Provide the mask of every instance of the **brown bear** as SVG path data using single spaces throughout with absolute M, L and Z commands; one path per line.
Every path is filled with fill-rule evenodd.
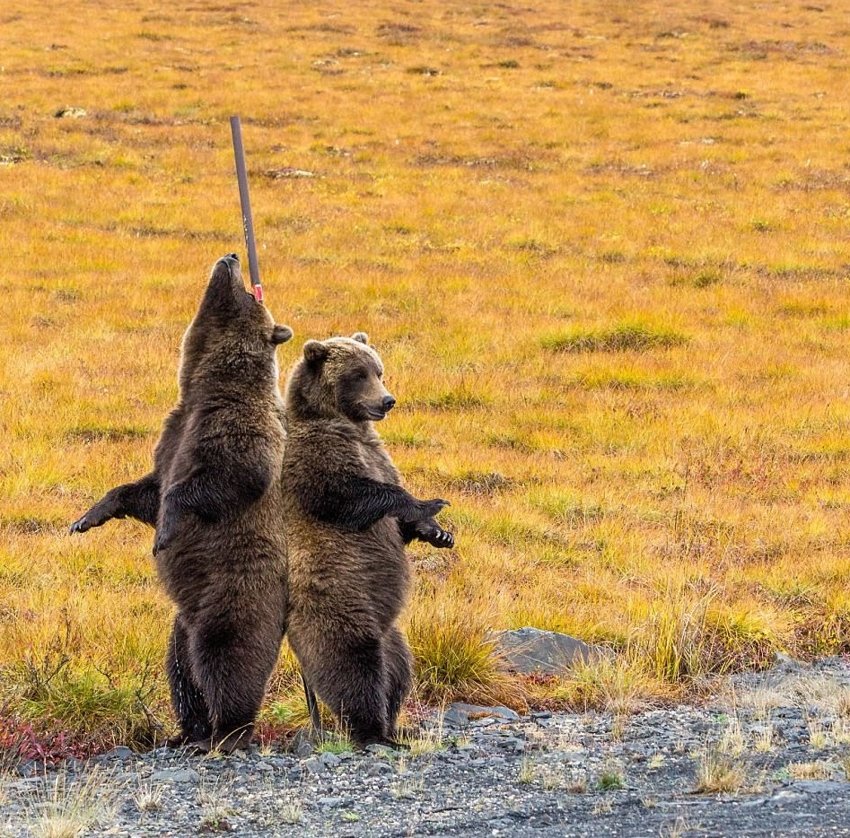
M 158 573 L 178 609 L 166 656 L 172 702 L 180 724 L 180 736 L 171 744 L 190 744 L 201 752 L 214 748 L 227 752 L 250 743 L 253 725 L 286 628 L 286 548 L 279 488 L 285 441 L 275 348 L 292 337 L 290 328 L 276 325 L 268 310 L 245 289 L 237 256 L 233 253 L 215 263 L 202 303 L 183 339 L 179 376 L 179 402 L 166 420 L 154 454 L 154 471 L 136 482 L 114 488 L 71 527 L 71 533 L 82 533 L 113 518 L 132 517 L 157 527 L 154 549 Z
M 403 545 L 416 537 L 439 547 L 452 547 L 454 539 L 433 518 L 448 503 L 440 499 L 418 501 L 402 487 L 400 477 L 372 424 L 384 418 L 396 402 L 382 384 L 383 362 L 362 332 L 352 336 L 305 343 L 303 355 L 290 374 L 285 392 L 287 440 L 281 485 L 286 528 L 289 576 L 288 638 L 303 670 L 308 701 L 313 711 L 312 689 L 329 705 L 358 746 L 394 742 L 398 714 L 411 682 L 411 654 L 396 622 L 407 596 L 411 576 Z

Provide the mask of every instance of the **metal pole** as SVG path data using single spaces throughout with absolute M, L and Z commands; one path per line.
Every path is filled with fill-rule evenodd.
M 230 116 L 230 122 L 240 199 L 244 235 L 247 248 L 250 280 L 256 298 L 260 303 L 263 299 L 263 295 L 259 272 L 250 200 L 244 149 L 242 139 L 241 124 L 239 116 Z

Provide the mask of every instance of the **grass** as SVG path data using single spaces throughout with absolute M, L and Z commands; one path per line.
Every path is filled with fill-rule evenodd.
M 708 745 L 700 755 L 697 766 L 697 779 L 694 791 L 698 793 L 737 793 L 742 787 L 746 779 L 746 766 L 734 755 L 729 753 L 717 745 Z
M 644 351 L 654 349 L 661 349 L 679 346 L 687 342 L 687 337 L 672 330 L 639 324 L 626 323 L 609 328 L 593 329 L 575 329 L 562 334 L 545 337 L 542 342 L 544 348 L 557 352 L 567 352 L 572 353 Z
M 267 302 L 298 337 L 279 352 L 282 370 L 290 367 L 304 339 L 365 329 L 382 353 L 398 407 L 381 428 L 412 491 L 453 500 L 443 516 L 458 538 L 450 555 L 415 546 L 416 589 L 405 621 L 417 655 L 417 693 L 425 699 L 628 705 L 682 696 L 710 675 L 765 665 L 777 649 L 804 656 L 850 652 L 850 631 L 846 374 L 847 138 L 842 131 L 850 39 L 840 3 L 769 9 L 755 3 L 644 4 L 640 16 L 588 0 L 570 4 L 570 31 L 563 29 L 563 4 L 548 0 L 519 9 L 465 4 L 278 4 L 260 0 L 237 21 L 224 5 L 179 13 L 148 1 L 94 19 L 75 1 L 40 12 L 21 0 L 3 4 L 6 39 L 0 83 L 0 223 L 10 256 L 0 266 L 5 303 L 0 368 L 0 679 L 0 737 L 31 753 L 150 743 L 172 725 L 162 664 L 171 612 L 151 565 L 151 531 L 127 521 L 71 539 L 64 528 L 111 485 L 144 474 L 162 420 L 175 401 L 178 345 L 215 257 L 242 247 L 227 116 L 242 113 Z M 504 676 L 485 632 L 529 624 L 571 633 L 616 648 L 623 658 L 551 683 L 522 684 Z M 272 733 L 299 722 L 297 679 L 274 677 L 263 722 Z
M 58 774 L 50 781 L 46 781 L 34 791 L 27 805 L 27 820 L 28 834 L 36 838 L 76 838 L 109 818 L 116 805 L 117 788 L 110 778 L 94 770 L 84 781 L 73 782 L 63 773 Z

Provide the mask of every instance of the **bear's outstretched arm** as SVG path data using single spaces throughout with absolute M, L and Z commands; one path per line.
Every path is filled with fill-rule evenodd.
M 92 528 L 100 526 L 112 518 L 121 519 L 129 516 L 154 527 L 158 518 L 160 486 L 156 473 L 151 473 L 133 483 L 124 484 L 112 489 L 96 504 L 70 526 L 70 533 L 83 533 Z
M 153 554 L 168 546 L 173 538 L 179 520 L 191 512 L 207 524 L 219 521 L 228 513 L 242 509 L 259 499 L 271 484 L 273 470 L 261 461 L 248 465 L 241 463 L 223 463 L 215 467 L 208 465 L 198 466 L 185 478 L 172 485 L 163 495 Z
M 453 548 L 455 542 L 453 534 L 443 529 L 433 517 L 422 521 L 399 523 L 401 534 L 405 544 L 409 544 L 412 540 L 420 540 L 438 548 Z
M 400 522 L 412 522 L 431 518 L 447 505 L 447 501 L 440 499 L 424 501 L 417 499 L 401 487 L 360 476 L 330 473 L 326 475 L 314 475 L 312 482 L 306 485 L 295 484 L 300 503 L 307 514 L 321 521 L 352 531 L 363 531 L 387 515 L 397 517 Z

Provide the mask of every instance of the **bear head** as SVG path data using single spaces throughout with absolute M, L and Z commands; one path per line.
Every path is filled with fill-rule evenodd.
M 213 267 L 201 304 L 183 339 L 179 378 L 182 395 L 186 395 L 195 389 L 231 385 L 238 387 L 250 386 L 252 382 L 267 384 L 270 375 L 277 379 L 276 347 L 290 339 L 293 333 L 289 327 L 277 325 L 267 308 L 246 290 L 237 254 L 231 254 L 218 260 Z
M 397 402 L 382 383 L 383 365 L 378 354 L 369 344 L 366 333 L 359 332 L 350 337 L 335 337 L 322 341 L 310 340 L 305 343 L 302 357 L 295 366 L 289 378 L 285 397 L 287 414 L 299 419 L 336 419 L 343 418 L 356 423 L 382 420 Z

